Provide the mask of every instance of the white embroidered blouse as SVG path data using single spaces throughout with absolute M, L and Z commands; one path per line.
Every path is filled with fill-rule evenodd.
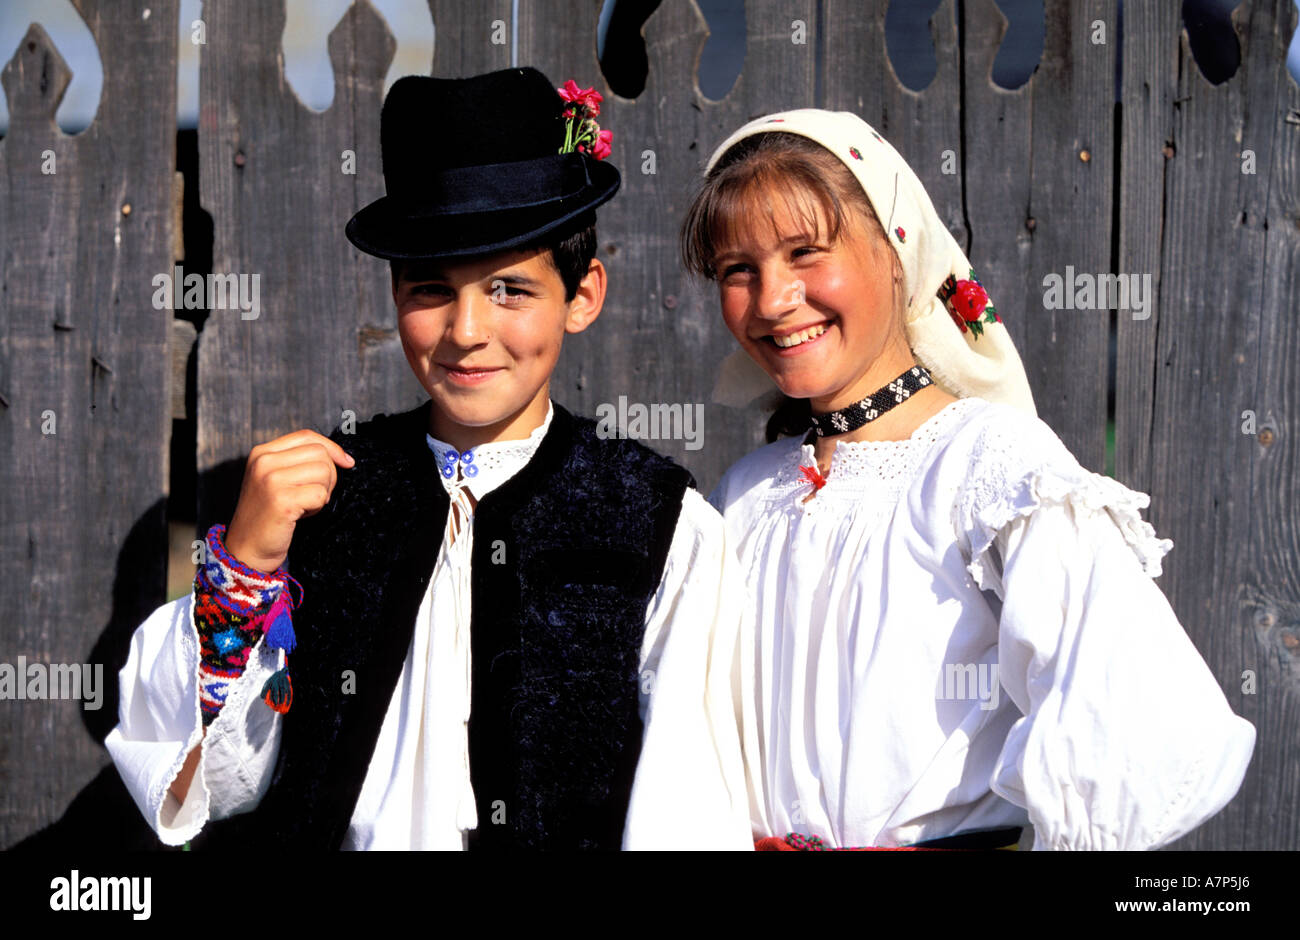
M 738 618 L 727 600 L 730 576 L 722 520 L 697 491 L 687 489 L 659 588 L 648 606 L 640 666 L 643 742 L 624 827 L 624 849 L 681 848 L 684 834 L 694 847 L 751 849 L 743 769 L 731 684 Z M 439 477 L 460 513 L 450 513 L 433 575 L 418 612 L 412 642 L 386 714 L 342 848 L 348 849 L 463 849 L 468 828 L 492 823 L 477 818 L 468 762 L 467 725 L 470 700 L 470 562 L 473 536 L 472 503 L 506 481 L 531 459 L 551 423 L 552 407 L 545 420 L 527 439 L 481 445 L 465 455 L 429 436 L 439 467 L 456 469 Z M 225 706 L 203 736 L 197 685 L 199 649 L 189 595 L 157 609 L 136 631 L 121 681 L 120 721 L 105 742 L 135 802 L 165 844 L 181 845 L 199 833 L 207 821 L 253 810 L 267 790 L 279 745 L 282 717 L 261 702 L 257 691 L 279 664 L 279 653 L 257 642 L 244 674 L 231 685 Z M 188 752 L 201 743 L 203 757 L 183 803 L 168 791 Z
M 812 446 L 788 437 L 748 455 L 730 469 L 710 499 L 723 514 L 744 582 L 739 690 L 754 835 L 819 835 L 828 846 L 896 846 L 967 831 L 1030 825 L 1035 849 L 1150 849 L 1183 835 L 1220 810 L 1238 790 L 1254 747 L 1255 728 L 1236 715 L 1157 585 L 1161 557 L 1171 549 L 1138 514 L 1149 497 L 1081 467 L 1046 424 L 1008 406 L 968 397 L 947 405 L 905 441 L 838 443 L 824 487 L 805 503 L 812 486 L 799 467 L 815 467 Z

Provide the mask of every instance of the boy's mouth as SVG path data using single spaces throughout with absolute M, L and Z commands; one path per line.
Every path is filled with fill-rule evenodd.
M 476 385 L 484 382 L 505 370 L 499 367 L 480 367 L 456 366 L 438 363 L 453 383 L 461 385 Z

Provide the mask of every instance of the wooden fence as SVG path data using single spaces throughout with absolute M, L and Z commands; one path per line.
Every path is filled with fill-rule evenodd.
M 693 0 L 665 0 L 643 28 L 650 73 L 635 101 L 607 94 L 601 124 L 611 129 L 624 189 L 600 214 L 599 246 L 612 280 L 605 313 L 591 332 L 569 338 L 552 394 L 587 415 L 607 401 L 706 403 L 703 450 L 686 450 L 683 441 L 650 442 L 688 465 L 707 492 L 726 466 L 760 442 L 762 419 L 708 403 L 717 364 L 733 346 L 710 294 L 678 269 L 675 232 L 705 159 L 729 132 L 760 113 L 806 105 L 857 111 L 909 160 L 995 300 L 1024 359 L 1040 414 L 1088 468 L 1105 469 L 1110 332 L 1117 330 L 1115 476 L 1153 497 L 1148 519 L 1176 544 L 1159 584 L 1236 709 L 1258 728 L 1257 752 L 1241 792 L 1220 815 L 1177 844 L 1185 848 L 1300 848 L 1300 550 L 1298 456 L 1289 415 L 1300 406 L 1300 322 L 1294 314 L 1300 231 L 1300 90 L 1284 68 L 1296 16 L 1292 0 L 1245 0 L 1232 17 L 1242 52 L 1238 73 L 1215 86 L 1197 68 L 1175 3 L 1128 3 L 1120 48 L 1117 0 L 1047 0 L 1044 56 L 1028 84 L 1008 92 L 989 77 L 1006 24 L 994 0 L 943 0 L 931 23 L 938 73 L 923 92 L 906 90 L 891 69 L 884 34 L 886 0 L 748 0 L 746 65 L 723 101 L 704 99 L 693 80 L 708 28 Z M 68 73 L 45 33 L 34 26 L 3 72 L 13 122 L 0 149 L 0 572 L 0 662 L 101 662 L 112 686 L 131 630 L 163 599 L 169 442 L 174 312 L 153 306 L 154 278 L 181 258 L 175 181 L 177 0 L 74 0 L 105 54 L 100 112 L 85 133 L 67 137 L 52 122 Z M 205 2 L 200 88 L 200 202 L 213 219 L 213 272 L 261 276 L 259 316 L 214 309 L 197 337 L 198 527 L 228 518 L 248 448 L 300 426 L 328 432 L 343 415 L 407 409 L 424 398 L 399 347 L 386 263 L 355 252 L 341 232 L 350 214 L 382 193 L 377 122 L 394 37 L 369 2 L 355 2 L 329 37 L 337 93 L 325 113 L 303 107 L 284 81 L 279 50 L 285 15 L 280 2 Z M 96 713 L 73 702 L 0 702 L 0 847 L 54 819 L 107 758 L 97 740 L 115 723 L 115 695 Z M 527 0 L 518 6 L 515 58 L 553 77 L 603 85 L 595 52 L 599 0 Z M 437 33 L 432 75 L 464 75 L 509 66 L 510 0 L 428 0 Z M 1074 272 L 1150 275 L 1150 315 L 1045 308 L 1043 278 Z

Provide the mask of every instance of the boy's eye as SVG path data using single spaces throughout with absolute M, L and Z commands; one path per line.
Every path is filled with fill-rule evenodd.
M 518 304 L 529 298 L 534 296 L 533 292 L 528 288 L 501 280 L 494 280 L 490 285 L 488 293 L 489 298 L 493 303 L 511 305 Z
M 411 293 L 417 295 L 445 296 L 451 291 L 444 285 L 433 283 L 423 283 L 415 285 L 410 288 Z

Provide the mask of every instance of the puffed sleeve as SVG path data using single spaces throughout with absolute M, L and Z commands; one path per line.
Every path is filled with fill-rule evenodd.
M 740 613 L 728 588 L 735 574 L 725 539 L 723 520 L 695 489 L 687 489 L 660 585 L 649 607 L 641 660 L 643 719 L 645 723 L 642 749 L 633 784 L 623 839 L 623 849 L 752 849 L 745 776 L 732 685 Z
M 225 705 L 204 736 L 199 700 L 198 671 L 200 656 L 198 634 L 193 622 L 193 590 L 189 595 L 157 608 L 133 634 L 127 663 L 119 673 L 120 691 L 119 721 L 104 742 L 126 787 L 144 817 L 165 845 L 182 845 L 199 833 L 210 818 L 217 819 L 254 809 L 268 787 L 280 739 L 280 715 L 261 703 L 257 691 L 279 665 L 280 650 L 266 650 L 261 641 L 254 647 L 242 676 L 231 684 Z M 179 802 L 169 789 L 193 747 L 201 746 L 201 760 L 185 800 Z
M 1182 836 L 1221 810 L 1239 789 L 1254 747 L 1255 727 L 1232 712 L 1218 682 L 1190 640 L 1151 574 L 1173 543 L 1158 540 L 1135 511 L 1147 498 L 1093 473 L 1095 480 L 1077 481 L 1078 493 L 1054 499 L 1039 497 L 1034 508 L 1025 505 L 1000 527 L 982 558 L 981 582 L 1001 599 L 998 649 L 1000 682 L 1023 716 L 1012 726 L 991 778 L 993 792 L 1027 809 L 1035 834 L 1034 849 L 1152 850 Z

